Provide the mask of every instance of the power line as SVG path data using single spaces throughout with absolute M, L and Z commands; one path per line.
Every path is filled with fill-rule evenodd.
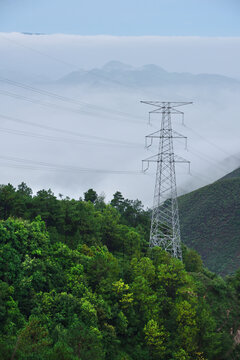
M 213 158 L 211 156 L 207 155 L 207 156 L 202 152 L 197 149 L 193 146 L 191 144 L 190 149 L 188 146 L 187 151 L 189 152 L 195 156 L 201 159 L 202 159 L 207 162 L 211 165 L 216 166 L 214 167 L 220 171 L 226 171 L 226 169 L 219 163 Z M 180 140 L 176 139 L 176 140 L 180 142 Z
M 18 42 L 18 41 L 11 39 L 1 33 L 0 32 L 0 36 L 4 39 L 12 43 L 13 43 L 18 46 L 25 48 L 41 55 L 47 57 L 52 60 L 57 62 L 68 66 L 69 67 L 73 68 L 78 69 L 76 65 L 70 64 L 70 63 L 59 59 L 51 55 L 50 55 L 38 50 L 31 47 Z
M 28 121 L 15 118 L 0 114 L 0 118 L 1 118 L 18 123 L 28 125 L 35 127 L 52 131 L 61 133 L 66 135 L 67 134 L 77 137 L 91 139 L 89 140 L 95 141 L 97 140 L 102 142 L 103 144 L 107 142 L 109 146 L 114 145 L 124 146 L 135 147 L 139 147 L 143 145 L 139 143 L 133 143 L 125 141 L 113 139 L 92 135 L 81 133 L 76 132 L 65 129 L 61 129 L 46 125 L 39 124 Z M 32 133 L 28 133 L 24 131 L 7 129 L 2 128 L 2 131 L 11 132 L 13 133 L 14 131 L 20 135 L 24 133 L 26 134 L 23 134 L 27 136 L 40 137 L 45 137 L 50 140 L 55 137 L 53 137 L 45 135 L 36 134 Z M 83 142 L 76 142 L 76 140 L 69 139 L 65 139 L 65 140 L 77 143 L 85 143 Z M 60 141 L 61 138 L 56 138 Z
M 198 133 L 198 132 L 194 130 L 190 127 L 185 125 L 189 130 L 195 134 L 200 138 L 201 138 L 206 142 L 217 149 L 229 156 L 230 156 L 238 160 L 240 160 L 240 158 L 236 156 L 231 154 L 224 149 L 220 147 L 221 146 L 215 144 L 215 143 L 210 140 L 206 138 L 202 135 Z
M 94 118 L 99 117 L 99 114 L 95 114 L 85 110 L 76 109 L 68 108 L 63 106 L 48 102 L 40 100 L 34 99 L 21 95 L 7 91 L 3 90 L 0 90 L 0 94 L 10 97 L 20 100 L 22 100 L 36 104 L 46 107 L 48 107 L 69 112 L 80 114 L 86 114 L 86 115 L 94 117 Z M 125 121 L 138 124 L 141 123 L 140 121 L 132 120 L 128 118 L 122 118 L 123 121 Z M 111 120 L 115 120 L 119 121 L 119 119 L 116 119 L 111 117 Z
M 97 173 L 113 174 L 132 175 L 140 175 L 143 173 L 140 171 L 116 170 L 102 169 L 79 167 L 72 165 L 63 165 L 50 163 L 41 161 L 37 161 L 26 159 L 15 157 L 8 156 L 4 156 L 0 155 L 0 159 L 10 162 L 15 162 L 20 166 L 25 166 L 30 168 L 39 169 L 46 168 L 47 170 L 68 172 L 73 172 L 80 173 L 78 172 Z M 16 166 L 16 163 L 12 165 Z
M 215 167 L 218 171 L 227 173 L 229 170 L 229 169 L 222 167 L 224 166 L 211 157 L 207 156 L 202 152 L 198 150 L 194 147 L 191 145 L 189 149 L 189 146 L 186 150 L 191 154 L 196 157 L 201 159 L 209 163 L 210 165 Z M 197 176 L 193 175 L 192 168 L 191 171 L 189 174 L 195 177 L 201 177 L 203 180 L 212 182 L 211 181 L 213 180 L 211 178 L 199 173 L 197 173 L 194 169 L 195 174 L 197 174 Z M 151 148 L 147 148 L 147 150 L 154 154 L 154 153 Z M 179 143 L 182 142 L 180 139 L 175 137 L 175 138 Z M 152 127 L 156 128 L 155 126 Z
M 57 137 L 40 134 L 33 133 L 20 130 L 5 128 L 0 127 L 0 132 L 6 133 L 7 134 L 11 134 L 35 138 L 43 140 L 65 143 L 72 144 L 80 145 L 89 144 L 92 146 L 117 147 L 121 146 L 125 148 L 128 147 L 136 148 L 136 143 L 135 145 L 130 143 L 114 143 L 113 140 L 111 144 L 111 142 L 95 142 L 84 140 L 79 141 L 79 140 L 69 138 Z
M 186 147 L 186 150 L 195 156 L 201 159 L 202 159 L 207 162 L 212 166 L 212 165 L 217 169 L 222 172 L 223 171 L 227 171 L 227 169 L 225 168 L 213 158 L 211 156 L 207 155 L 207 156 L 202 152 L 197 149 L 193 146 L 191 144 L 190 149 L 188 145 L 188 147 Z M 180 143 L 180 141 L 183 142 L 176 136 L 174 136 L 174 139 Z M 156 128 L 155 126 L 152 127 Z M 152 152 L 151 149 L 150 151 Z
M 47 96 L 58 100 L 76 105 L 84 106 L 96 111 L 100 111 L 104 112 L 113 113 L 116 115 L 126 117 L 133 117 L 137 119 L 140 117 L 120 111 L 96 105 L 95 105 L 85 102 L 72 98 L 64 96 L 42 89 L 37 88 L 30 85 L 29 85 L 11 80 L 3 77 L 0 77 L 0 81 L 11 85 L 17 87 L 25 89 L 35 93 Z

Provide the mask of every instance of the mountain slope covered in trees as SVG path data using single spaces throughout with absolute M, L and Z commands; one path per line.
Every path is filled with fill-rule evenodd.
M 187 194 L 179 197 L 179 208 L 182 238 L 183 242 L 188 246 L 197 250 L 202 257 L 204 263 L 210 270 L 224 275 L 232 273 L 240 267 L 240 172 L 240 168 L 236 170 L 217 181 L 209 185 Z

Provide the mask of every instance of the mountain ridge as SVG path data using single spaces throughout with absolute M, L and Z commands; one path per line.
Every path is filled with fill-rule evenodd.
M 236 86 L 240 86 L 240 81 L 231 77 L 215 74 L 194 74 L 186 72 L 181 73 L 175 72 L 169 72 L 157 65 L 153 64 L 147 64 L 139 67 L 135 67 L 121 62 L 112 60 L 103 65 L 101 68 L 95 68 L 88 70 L 79 69 L 78 71 L 73 71 L 57 80 L 57 83 L 68 85 L 74 84 L 82 85 L 80 84 L 92 83 L 97 80 L 102 84 L 107 84 L 120 81 L 123 85 L 146 86 L 150 86 L 181 85 L 191 85 L 195 84 L 202 85 L 208 84 L 213 86 L 221 84 Z

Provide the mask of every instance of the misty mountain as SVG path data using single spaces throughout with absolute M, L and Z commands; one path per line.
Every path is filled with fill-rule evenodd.
M 200 74 L 196 75 L 189 73 L 168 72 L 161 67 L 153 64 L 148 64 L 141 67 L 135 67 L 116 61 L 110 61 L 100 68 L 94 68 L 88 71 L 80 69 L 80 70 L 72 72 L 61 78 L 56 82 L 66 85 L 79 85 L 83 84 L 96 85 L 105 85 L 110 84 L 140 87 L 156 87 L 170 85 L 178 85 L 183 86 L 190 85 L 194 86 L 199 85 L 232 87 L 233 86 L 239 87 L 240 81 L 226 76 L 211 74 Z

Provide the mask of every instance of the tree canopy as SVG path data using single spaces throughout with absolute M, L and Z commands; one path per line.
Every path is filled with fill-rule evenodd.
M 217 360 L 240 359 L 237 337 L 240 319 L 239 293 L 240 285 L 239 274 L 223 279 L 204 268 L 200 256 L 193 250 L 183 247 L 183 263 L 157 247 L 151 249 L 147 246 L 151 213 L 138 201 L 125 200 L 120 192 L 115 193 L 109 205 L 92 189 L 86 192 L 82 201 L 55 196 L 51 190 L 39 190 L 35 196 L 23 182 L 16 190 L 11 184 L 0 186 L 0 359 L 9 360 L 78 360 Z

